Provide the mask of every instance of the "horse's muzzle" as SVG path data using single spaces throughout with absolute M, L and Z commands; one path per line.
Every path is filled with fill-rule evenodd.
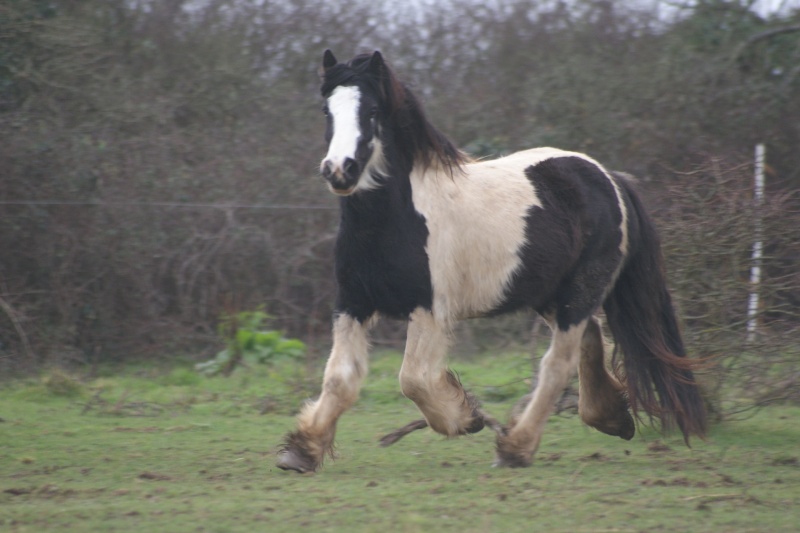
M 341 165 L 335 164 L 331 160 L 324 161 L 321 167 L 321 173 L 323 177 L 327 182 L 332 192 L 341 195 L 347 195 L 353 192 L 358 182 L 361 172 L 360 166 L 357 161 L 351 158 L 345 158 Z

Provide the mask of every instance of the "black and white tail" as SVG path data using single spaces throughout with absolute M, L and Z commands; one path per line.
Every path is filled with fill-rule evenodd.
M 687 357 L 670 295 L 667 288 L 659 236 L 631 184 L 621 178 L 618 182 L 629 202 L 629 250 L 625 265 L 604 304 L 608 324 L 619 349 L 622 353 L 628 396 L 634 414 L 644 411 L 651 418 L 660 419 L 662 429 L 668 430 L 677 425 L 688 445 L 690 435 L 704 437 L 707 427 L 707 413 L 693 371 L 699 363 Z

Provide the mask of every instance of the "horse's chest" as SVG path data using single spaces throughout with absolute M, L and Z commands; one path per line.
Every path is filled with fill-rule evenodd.
M 341 232 L 337 244 L 337 262 L 336 267 L 340 296 L 340 306 L 371 310 L 390 317 L 406 318 L 418 307 L 432 309 L 432 290 L 428 259 L 425 249 L 427 230 L 424 222 L 419 216 L 417 220 L 407 220 L 401 225 L 361 231 Z M 370 314 L 365 311 L 359 314 Z

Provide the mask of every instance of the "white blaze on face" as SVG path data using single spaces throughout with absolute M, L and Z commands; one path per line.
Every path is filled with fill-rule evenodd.
M 341 86 L 336 88 L 328 99 L 327 104 L 332 121 L 332 129 L 333 133 L 328 152 L 322 164 L 330 163 L 333 171 L 341 171 L 344 163 L 347 158 L 355 159 L 357 145 L 360 134 L 358 114 L 361 93 L 357 87 L 347 86 Z

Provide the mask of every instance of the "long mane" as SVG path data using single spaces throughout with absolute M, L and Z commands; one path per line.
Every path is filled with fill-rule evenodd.
M 384 127 L 391 129 L 396 150 L 398 155 L 411 154 L 411 163 L 418 163 L 425 169 L 437 166 L 451 175 L 462 169 L 462 165 L 468 161 L 468 157 L 461 151 L 448 138 L 429 122 L 420 102 L 407 85 L 399 81 L 390 67 L 382 60 L 379 73 L 370 71 L 370 61 L 373 54 L 360 54 L 347 63 L 340 63 L 324 71 L 321 93 L 326 97 L 338 86 L 364 84 L 378 96 L 387 121 Z

